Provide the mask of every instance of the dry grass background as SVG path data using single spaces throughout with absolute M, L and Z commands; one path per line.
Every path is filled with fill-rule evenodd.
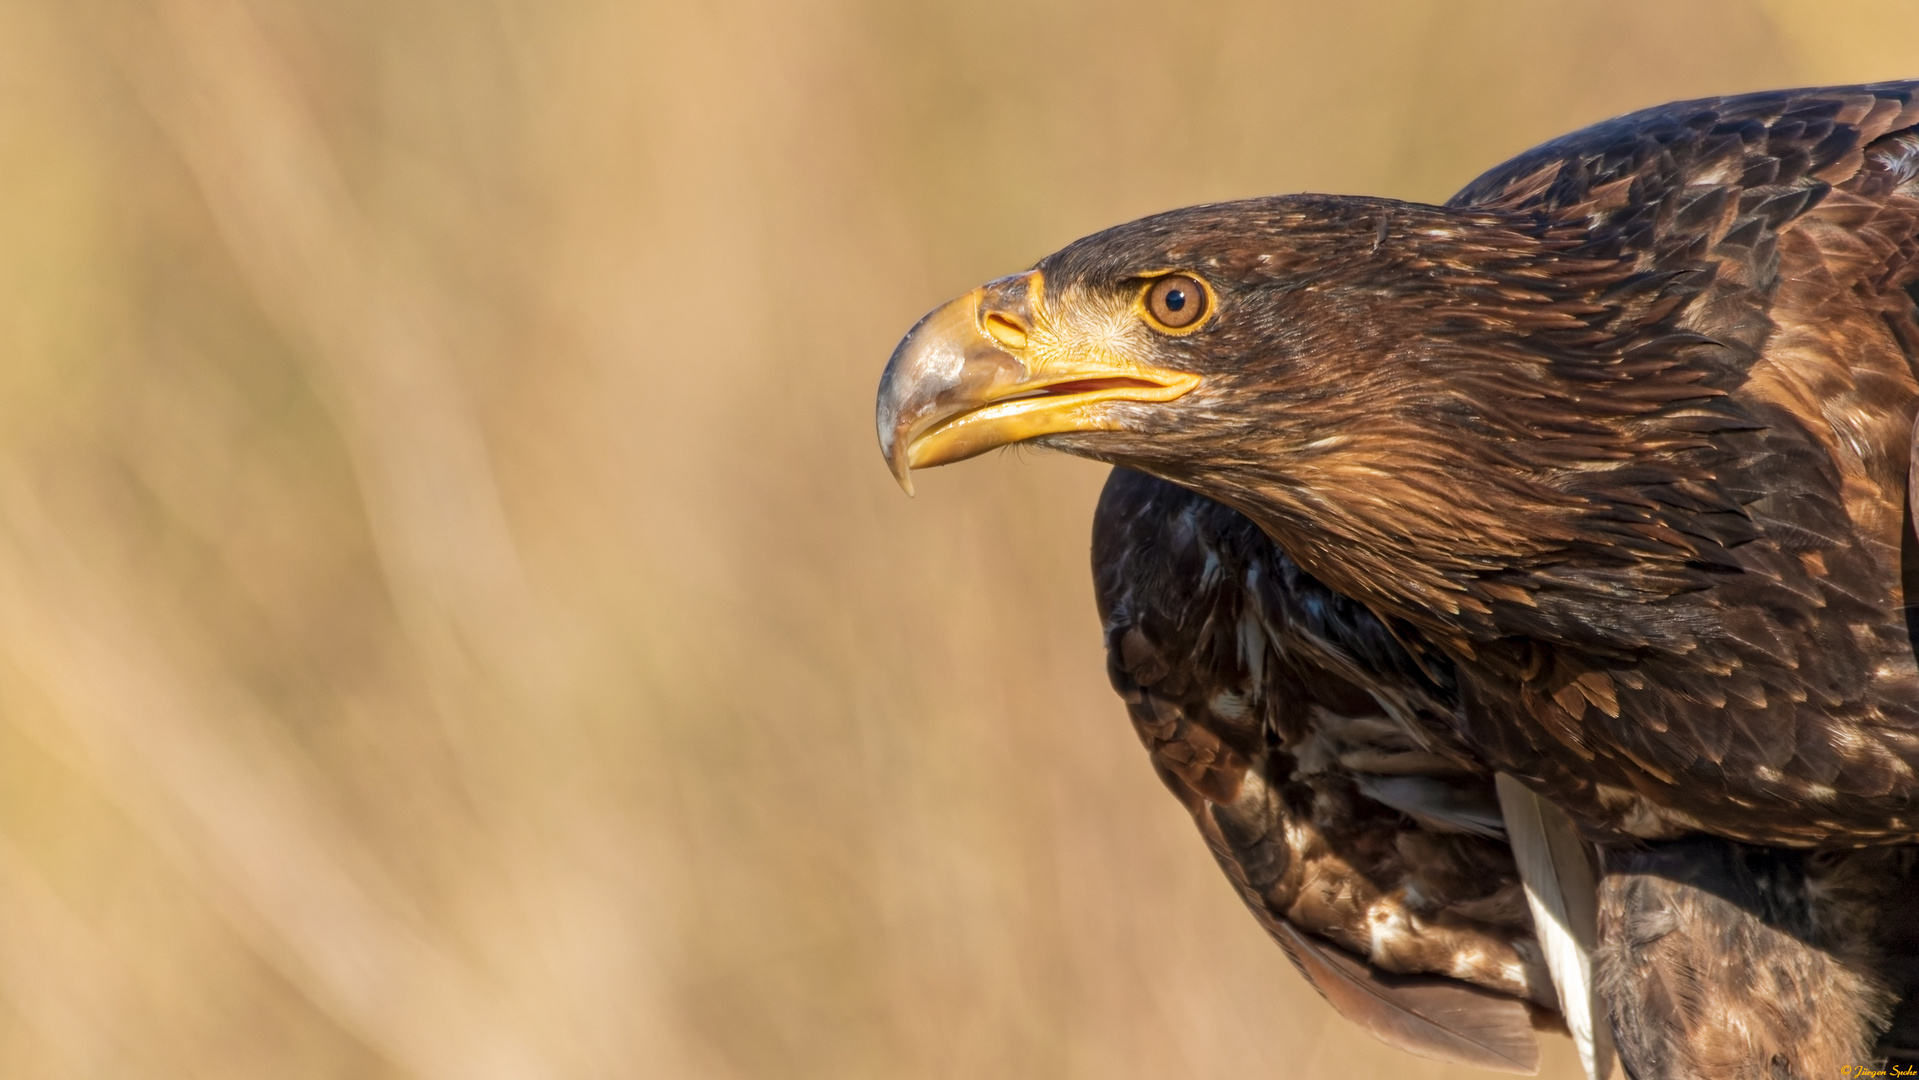
M 1084 549 L 1100 468 L 1060 458 L 1003 456 L 925 477 L 916 502 L 900 497 L 874 451 L 869 392 L 893 340 L 928 306 L 1101 226 L 1180 203 L 1304 188 L 1439 199 L 1483 167 L 1576 124 L 1678 96 L 1919 73 L 1919 9 L 1907 3 L 1489 3 L 781 0 L 0 0 L 0 1076 L 311 1078 L 1464 1076 L 1375 1046 L 1327 1012 L 1245 914 L 1149 770 L 1104 682 Z M 1548 1067 L 1569 1076 L 1572 1056 L 1555 1040 Z

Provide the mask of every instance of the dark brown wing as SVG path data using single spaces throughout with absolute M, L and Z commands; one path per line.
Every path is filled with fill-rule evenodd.
M 1472 182 L 1452 204 L 1498 207 L 1579 226 L 1588 251 L 1626 255 L 1646 274 L 1669 274 L 1685 297 L 1674 326 L 1700 334 L 1725 423 L 1711 452 L 1692 455 L 1711 487 L 1668 493 L 1729 556 L 1719 580 L 1685 600 L 1728 631 L 1693 657 L 1642 655 L 1635 674 L 1652 686 L 1616 697 L 1610 718 L 1600 703 L 1532 694 L 1549 723 L 1588 723 L 1704 800 L 1676 800 L 1717 832 L 1795 842 L 1908 835 L 1915 690 L 1906 604 L 1915 558 L 1907 482 L 1913 458 L 1915 327 L 1911 297 L 1919 219 L 1914 165 L 1919 162 L 1919 83 L 1895 83 L 1685 102 L 1623 117 L 1544 145 Z M 1604 948 L 1599 958 L 1623 1056 L 1643 1074 L 1815 1074 L 1911 1051 L 1916 1008 L 1913 847 L 1824 857 L 1699 837 L 1613 850 L 1599 897 Z M 1604 674 L 1601 699 L 1626 688 Z M 1736 528 L 1709 528 L 1715 515 Z
M 1515 603 L 1496 615 L 1512 639 L 1530 639 L 1496 678 L 1467 679 L 1466 698 L 1483 701 L 1468 740 L 1491 760 L 1550 792 L 1594 781 L 1645 793 L 1675 814 L 1653 831 L 1697 825 L 1724 835 L 1771 843 L 1875 842 L 1919 835 L 1919 677 L 1906 610 L 1913 543 L 1905 506 L 1919 396 L 1919 325 L 1908 290 L 1919 273 L 1919 83 L 1792 91 L 1681 103 L 1610 120 L 1527 153 L 1470 184 L 1452 203 L 1535 217 L 1576 255 L 1627 259 L 1638 271 L 1620 290 L 1649 289 L 1655 298 L 1632 316 L 1670 327 L 1660 349 L 1678 349 L 1711 398 L 1674 403 L 1638 422 L 1630 464 L 1579 479 L 1606 509 L 1587 518 L 1579 569 L 1529 568 L 1534 608 Z M 1662 544 L 1688 561 L 1673 571 L 1671 596 L 1607 606 L 1601 598 L 1553 626 L 1552 576 L 1652 580 L 1644 553 Z
M 1554 994 L 1535 941 L 1518 875 L 1503 839 L 1491 775 L 1460 751 L 1440 714 L 1451 707 L 1445 671 L 1426 672 L 1369 613 L 1306 576 L 1250 522 L 1225 507 L 1174 485 L 1121 469 L 1112 473 L 1096 517 L 1092 556 L 1113 681 L 1161 778 L 1186 807 L 1243 898 L 1305 975 L 1345 1015 L 1389 1043 L 1422 1055 L 1511 1071 L 1533 1071 L 1538 1057 L 1526 1000 L 1554 1008 Z
M 1534 693 L 1548 723 L 1597 727 L 1618 748 L 1678 780 L 1664 794 L 1719 833 L 1798 843 L 1911 836 L 1917 693 L 1907 604 L 1917 563 L 1911 517 L 1917 326 L 1911 293 L 1919 250 L 1919 84 L 1901 83 L 1679 103 L 1607 122 L 1536 149 L 1468 185 L 1453 205 L 1496 207 L 1581 226 L 1588 251 L 1624 254 L 1649 275 L 1669 274 L 1688 294 L 1675 324 L 1709 341 L 1707 381 L 1726 395 L 1715 411 L 1730 418 L 1692 462 L 1711 483 L 1664 496 L 1690 514 L 1693 536 L 1722 547 L 1726 573 L 1685 599 L 1727 631 L 1686 658 L 1649 650 L 1635 658 L 1640 688 L 1625 687 L 1606 663 L 1558 654 L 1545 661 L 1597 679 L 1598 695 Z M 1603 971 L 1624 1057 L 1646 1075 L 1817 1075 L 1885 1056 L 1910 1060 L 1919 1011 L 1914 848 L 1817 856 L 1696 837 L 1614 850 L 1602 889 Z

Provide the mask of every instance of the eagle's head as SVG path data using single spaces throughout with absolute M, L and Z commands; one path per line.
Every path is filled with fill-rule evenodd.
M 1486 577 L 1558 559 L 1579 538 L 1580 518 L 1646 502 L 1633 485 L 1697 472 L 1670 454 L 1701 443 L 1694 431 L 1671 429 L 1674 406 L 1714 396 L 1692 354 L 1711 343 L 1671 322 L 1707 276 L 1639 273 L 1632 255 L 1534 217 L 1378 199 L 1300 195 L 1191 207 L 1134 221 L 1074 242 L 1026 272 L 993 281 L 929 313 L 896 348 L 882 378 L 877 401 L 878 441 L 894 474 L 910 492 L 910 472 L 1023 441 L 1137 469 L 1195 489 L 1252 516 L 1317 576 L 1386 609 L 1473 607 Z

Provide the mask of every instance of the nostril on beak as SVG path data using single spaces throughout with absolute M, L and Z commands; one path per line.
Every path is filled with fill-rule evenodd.
M 998 312 L 994 312 L 986 315 L 983 321 L 985 329 L 990 336 L 1003 347 L 1010 349 L 1024 349 L 1028 340 L 1028 330 L 1014 318 Z

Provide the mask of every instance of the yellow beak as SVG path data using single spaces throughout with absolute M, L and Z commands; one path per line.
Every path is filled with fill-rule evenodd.
M 1121 424 L 1105 406 L 1114 401 L 1163 402 L 1179 398 L 1201 382 L 1197 375 L 1148 366 L 1104 350 L 1069 350 L 1035 347 L 1042 330 L 1043 278 L 1037 270 L 991 282 L 933 311 L 919 321 L 895 349 L 880 382 L 876 410 L 879 444 L 893 474 L 909 495 L 913 492 L 909 471 L 959 461 L 998 447 L 1049 434 L 1117 429 Z

